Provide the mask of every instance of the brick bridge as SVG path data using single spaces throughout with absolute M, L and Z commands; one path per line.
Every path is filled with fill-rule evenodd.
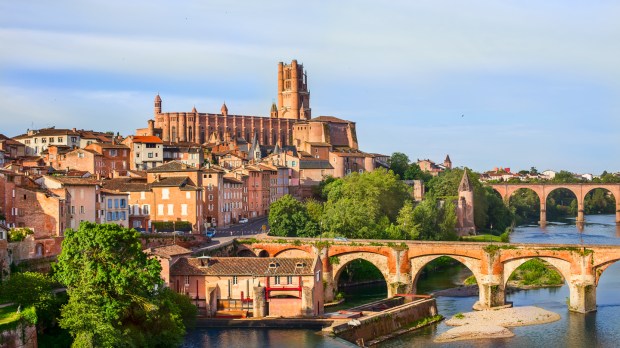
M 458 242 L 389 241 L 385 240 L 359 240 L 343 242 L 329 242 L 306 238 L 295 238 L 279 239 L 267 237 L 263 239 L 238 240 L 237 256 L 280 257 L 311 257 L 320 256 L 323 264 L 323 276 L 325 287 L 325 302 L 331 301 L 336 293 L 340 274 L 346 265 L 353 260 L 362 259 L 369 261 L 381 271 L 387 283 L 389 297 L 399 293 L 416 293 L 416 284 L 422 270 L 427 263 L 441 256 L 448 256 L 464 264 L 475 275 L 479 288 L 479 299 L 476 308 L 490 308 L 504 305 L 506 284 L 513 271 L 523 263 L 534 258 L 539 258 L 551 264 L 562 274 L 568 285 L 570 292 L 569 309 L 575 311 L 584 313 L 596 310 L 596 288 L 601 275 L 607 267 L 620 259 L 620 246 L 601 246 L 513 244 Z
M 578 209 L 577 222 L 584 222 L 584 203 L 586 195 L 593 190 L 598 188 L 608 190 L 614 196 L 616 203 L 616 215 L 615 222 L 620 225 L 620 184 L 587 183 L 581 184 L 546 184 L 524 183 L 518 183 L 516 184 L 492 184 L 488 185 L 498 192 L 507 204 L 510 198 L 513 193 L 520 189 L 529 189 L 533 191 L 538 195 L 540 202 L 540 224 L 543 225 L 546 223 L 546 201 L 550 193 L 557 189 L 566 189 L 571 191 L 577 197 Z

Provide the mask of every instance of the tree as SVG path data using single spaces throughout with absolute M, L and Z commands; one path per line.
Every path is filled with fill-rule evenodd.
M 268 220 L 272 235 L 278 236 L 301 237 L 313 237 L 319 234 L 318 222 L 312 220 L 305 206 L 300 202 L 290 195 L 286 195 L 271 204 Z
M 429 173 L 421 170 L 421 169 L 417 163 L 411 163 L 407 168 L 404 174 L 404 179 L 409 180 L 422 180 L 425 182 L 431 181 L 430 180 L 434 177 Z
M 60 325 L 69 331 L 74 338 L 73 346 L 78 347 L 111 346 L 144 346 L 163 347 L 179 345 L 182 340 L 185 330 L 179 309 L 162 288 L 163 282 L 160 277 L 161 267 L 156 259 L 150 258 L 142 251 L 139 232 L 112 224 L 98 224 L 82 222 L 77 230 L 70 229 L 65 232 L 65 238 L 62 244 L 62 251 L 54 268 L 56 278 L 67 287 L 69 302 L 62 308 Z
M 404 178 L 405 171 L 409 168 L 409 159 L 407 155 L 403 153 L 399 152 L 394 152 L 389 160 L 390 169 L 397 175 L 401 178 Z
M 382 169 L 378 169 L 372 172 L 354 173 L 328 184 L 325 189 L 328 199 L 324 207 L 322 222 L 325 230 L 351 238 L 381 238 L 390 223 L 395 223 L 399 212 L 406 201 L 410 199 L 409 189 L 393 172 Z

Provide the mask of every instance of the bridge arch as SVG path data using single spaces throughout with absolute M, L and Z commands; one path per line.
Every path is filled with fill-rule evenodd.
M 307 251 L 307 250 L 300 248 L 291 247 L 286 249 L 281 250 L 276 253 L 275 253 L 274 257 L 293 258 L 305 258 L 312 257 L 312 254 Z
M 341 275 L 347 265 L 354 261 L 359 259 L 367 261 L 374 265 L 381 273 L 386 281 L 386 286 L 389 282 L 390 276 L 389 272 L 388 257 L 379 253 L 365 252 L 351 252 L 349 253 L 344 253 L 333 256 L 331 256 L 330 261 L 332 268 L 334 286 L 334 290 L 338 292 L 338 283 Z M 389 293 L 389 285 L 388 288 L 388 297 L 395 295 Z
M 240 249 L 236 254 L 237 257 L 255 257 L 257 256 L 255 252 L 249 249 Z
M 417 293 L 417 283 L 422 271 L 427 264 L 436 259 L 443 256 L 451 258 L 459 262 L 469 269 L 475 277 L 480 291 L 481 277 L 481 260 L 467 256 L 448 254 L 435 254 L 433 255 L 429 255 L 414 257 L 410 259 L 411 265 L 412 293 Z
M 570 280 L 571 276 L 571 262 L 560 258 L 543 256 L 537 256 L 533 257 L 528 257 L 516 258 L 508 260 L 503 262 L 503 283 L 504 289 L 510 277 L 514 272 L 517 268 L 526 262 L 535 259 L 539 259 L 544 261 L 551 265 L 556 270 L 561 274 L 565 281 Z

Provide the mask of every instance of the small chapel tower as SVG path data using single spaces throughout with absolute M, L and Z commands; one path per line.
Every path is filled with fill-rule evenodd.
M 459 196 L 457 204 L 457 224 L 456 229 L 459 236 L 476 234 L 474 219 L 474 192 L 468 176 L 467 169 L 465 169 L 458 190 L 458 194 Z

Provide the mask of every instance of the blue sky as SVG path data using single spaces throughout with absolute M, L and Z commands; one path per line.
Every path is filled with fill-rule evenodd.
M 595 173 L 620 170 L 620 5 L 613 1 L 359 1 L 148 1 L 0 1 L 0 132 L 14 137 L 28 129 L 49 126 L 119 131 L 128 136 L 152 117 L 153 97 L 160 92 L 164 111 L 189 111 L 195 105 L 201 112 L 217 112 L 225 100 L 231 113 L 267 116 L 272 101 L 276 99 L 276 62 L 297 59 L 307 68 L 313 116 L 330 115 L 356 121 L 361 150 L 389 154 L 399 150 L 413 159 L 429 158 L 440 162 L 449 153 L 454 164 L 481 171 L 496 167 L 552 169 Z

